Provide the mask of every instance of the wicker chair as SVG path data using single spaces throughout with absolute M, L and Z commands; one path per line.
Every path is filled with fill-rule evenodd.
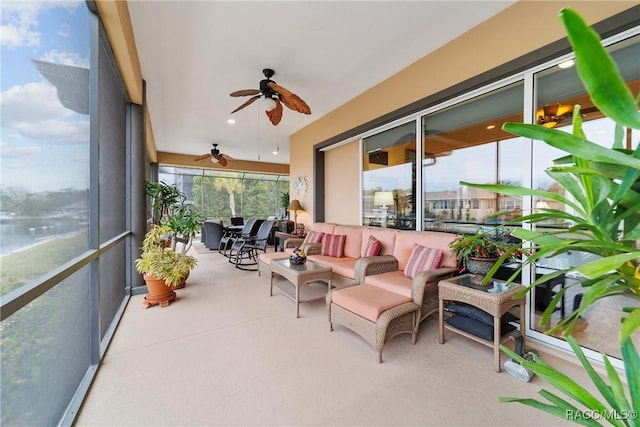
M 224 227 L 220 221 L 208 220 L 203 223 L 204 231 L 203 235 L 204 239 L 204 243 L 207 248 L 211 250 L 219 250 L 220 246 L 220 241 L 224 233 Z

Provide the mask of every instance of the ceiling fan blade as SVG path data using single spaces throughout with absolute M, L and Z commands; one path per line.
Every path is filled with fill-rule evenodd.
M 244 89 L 246 90 L 241 90 L 235 91 L 230 94 L 230 96 L 234 97 L 245 96 L 253 95 L 257 95 L 261 93 L 261 91 L 257 89 Z
M 281 120 L 283 112 L 282 104 L 278 98 L 274 98 L 274 99 L 276 103 L 276 107 L 270 111 L 266 111 L 266 114 L 274 126 L 278 125 Z
M 289 108 L 295 111 L 305 114 L 311 114 L 311 110 L 309 106 L 298 96 L 292 92 L 281 86 L 273 82 L 269 82 L 268 86 L 280 95 L 280 98 L 285 105 Z
M 226 160 L 230 162 L 235 161 L 235 158 L 232 157 L 226 154 L 222 154 L 220 155 L 226 159 Z
M 240 106 L 231 112 L 231 114 L 236 112 L 242 109 L 251 104 L 255 101 L 260 98 L 261 95 L 256 95 L 245 102 Z
M 227 159 L 222 155 L 215 155 L 216 159 L 217 159 L 219 164 L 224 167 L 227 166 Z
M 210 155 L 212 154 L 208 153 L 206 154 L 205 154 L 198 156 L 193 159 L 196 161 L 203 160 L 212 156 Z

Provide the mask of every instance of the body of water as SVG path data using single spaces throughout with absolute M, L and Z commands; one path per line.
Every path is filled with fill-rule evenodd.
M 3 255 L 21 250 L 29 246 L 52 239 L 58 236 L 73 232 L 77 232 L 86 229 L 88 226 L 86 219 L 78 219 L 71 217 L 56 217 L 54 218 L 14 218 L 3 221 L 0 225 L 0 255 Z

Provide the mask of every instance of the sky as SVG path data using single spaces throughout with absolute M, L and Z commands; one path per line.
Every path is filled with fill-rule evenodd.
M 63 106 L 58 98 L 56 88 L 39 73 L 32 60 L 37 60 L 85 68 L 89 68 L 89 14 L 84 1 L 4 1 L 0 2 L 1 21 L 0 26 L 0 172 L 0 188 L 17 187 L 33 192 L 57 190 L 67 188 L 88 188 L 89 170 L 89 116 L 77 113 Z

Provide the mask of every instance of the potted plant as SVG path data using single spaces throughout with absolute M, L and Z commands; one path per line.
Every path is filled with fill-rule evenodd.
M 574 10 L 566 8 L 560 14 L 576 57 L 576 69 L 595 106 L 616 123 L 616 136 L 611 149 L 589 142 L 583 131 L 579 105 L 574 108 L 572 134 L 541 126 L 507 122 L 502 128 L 516 135 L 542 141 L 569 154 L 556 160 L 547 173 L 571 196 L 510 185 L 484 185 L 461 182 L 468 186 L 514 196 L 537 196 L 556 201 L 570 209 L 545 209 L 516 219 L 535 223 L 552 220 L 569 220 L 573 225 L 569 230 L 545 233 L 517 228 L 511 234 L 532 243 L 533 251 L 524 264 L 534 264 L 541 258 L 575 251 L 597 256 L 597 260 L 542 276 L 533 283 L 531 287 L 570 271 L 576 271 L 586 278 L 580 284 L 585 290 L 580 306 L 547 333 L 563 330 L 568 342 L 604 400 L 600 399 L 570 378 L 534 356 L 532 361 L 525 360 L 503 346 L 503 351 L 573 400 L 569 401 L 546 390 L 539 391 L 546 403 L 534 399 L 500 398 L 504 402 L 519 402 L 574 422 L 587 425 L 600 425 L 599 420 L 605 420 L 615 425 L 636 425 L 640 406 L 640 358 L 630 335 L 640 327 L 640 304 L 622 309 L 619 338 L 628 386 L 628 399 L 618 374 L 606 356 L 604 360 L 610 385 L 606 383 L 588 362 L 576 341 L 570 334 L 574 325 L 589 306 L 599 299 L 624 294 L 640 300 L 640 251 L 638 247 L 640 236 L 640 145 L 634 150 L 623 149 L 624 128 L 640 130 L 640 116 L 637 100 L 626 85 L 610 55 L 603 47 L 599 37 Z M 547 324 L 554 307 L 565 291 L 565 287 L 556 296 L 543 315 L 540 323 Z M 502 256 L 487 276 L 494 272 L 503 260 Z
M 174 207 L 183 203 L 185 197 L 182 192 L 178 189 L 176 185 L 170 185 L 164 182 L 159 182 L 147 181 L 145 185 L 145 193 L 152 198 L 152 220 L 153 224 L 160 224 L 161 221 L 171 216 Z
M 181 285 L 190 272 L 197 264 L 197 259 L 192 256 L 175 251 L 165 246 L 165 241 L 170 238 L 172 231 L 168 225 L 154 225 L 147 233 L 143 242 L 141 257 L 135 261 L 137 271 L 143 275 L 149 291 L 144 303 L 145 308 L 157 304 L 162 307 L 166 306 L 177 297 L 173 288 Z
M 174 251 L 178 249 L 178 243 L 181 243 L 179 253 L 186 254 L 191 247 L 195 236 L 201 229 L 204 223 L 205 217 L 200 213 L 194 209 L 192 204 L 183 203 L 174 210 L 174 214 L 168 217 L 164 223 L 170 227 L 173 236 L 171 246 Z
M 288 213 L 287 209 L 289 205 L 290 201 L 290 195 L 289 191 L 285 191 L 287 192 L 282 192 L 280 195 L 279 204 L 282 209 L 283 209 L 283 213 L 282 217 L 283 219 L 287 217 Z
M 509 238 L 508 234 L 501 232 L 495 237 L 491 237 L 488 232 L 470 236 L 459 236 L 448 245 L 456 255 L 462 272 L 468 271 L 473 274 L 487 274 L 499 259 L 503 256 L 507 257 L 512 260 L 522 255 L 521 247 L 520 243 L 513 243 Z

